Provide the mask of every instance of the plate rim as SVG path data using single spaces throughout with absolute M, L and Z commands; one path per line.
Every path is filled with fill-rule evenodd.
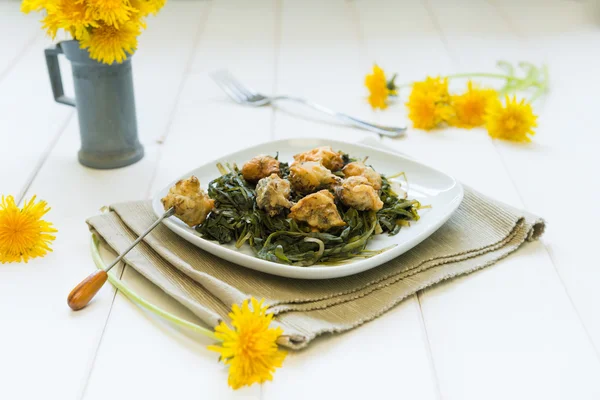
M 464 197 L 464 189 L 461 183 L 452 176 L 446 173 L 403 154 L 360 142 L 347 142 L 338 140 L 309 137 L 310 138 L 288 138 L 264 141 L 250 147 L 237 150 L 204 163 L 187 172 L 155 192 L 152 198 L 152 209 L 155 216 L 160 217 L 165 210 L 160 201 L 162 194 L 180 180 L 190 176 L 199 169 L 221 162 L 228 157 L 243 152 L 251 151 L 267 145 L 297 141 L 308 142 L 307 146 L 311 146 L 311 142 L 315 142 L 319 145 L 330 145 L 334 147 L 338 145 L 347 145 L 366 148 L 415 163 L 451 180 L 453 187 L 459 191 L 452 201 L 448 203 L 449 209 L 443 216 L 431 224 L 431 228 L 421 232 L 409 240 L 411 246 L 402 246 L 395 252 L 391 249 L 375 256 L 350 263 L 337 266 L 323 266 L 318 264 L 307 267 L 288 265 L 265 260 L 227 248 L 216 242 L 205 239 L 198 235 L 182 228 L 170 218 L 166 218 L 162 223 L 173 232 L 193 245 L 218 257 L 243 267 L 274 275 L 291 278 L 315 280 L 337 278 L 354 275 L 379 266 L 399 256 L 413 248 L 437 231 L 454 213 L 460 205 Z M 162 212 L 158 213 L 158 204 Z M 198 238 L 203 245 L 197 243 Z

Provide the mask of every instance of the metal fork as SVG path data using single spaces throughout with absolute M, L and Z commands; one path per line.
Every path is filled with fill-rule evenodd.
M 397 137 L 404 134 L 406 127 L 392 127 L 377 125 L 355 118 L 343 113 L 337 112 L 308 100 L 301 98 L 281 95 L 275 96 L 266 96 L 256 92 L 248 87 L 243 85 L 227 70 L 220 70 L 209 74 L 215 82 L 231 99 L 240 104 L 256 107 L 264 106 L 280 100 L 288 100 L 303 104 L 317 110 L 334 117 L 351 125 L 383 135 L 391 137 Z

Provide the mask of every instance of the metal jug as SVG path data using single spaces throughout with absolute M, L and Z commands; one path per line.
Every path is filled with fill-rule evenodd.
M 62 41 L 54 47 L 45 50 L 46 61 L 54 98 L 57 102 L 76 107 L 78 115 L 81 140 L 81 148 L 77 156 L 81 164 L 95 169 L 109 169 L 122 167 L 138 162 L 144 155 L 144 150 L 138 139 L 131 61 L 131 56 L 121 63 L 104 64 L 90 58 L 87 50 L 80 48 L 78 40 Z M 64 54 L 72 65 L 75 99 L 65 97 L 58 58 L 58 54 Z

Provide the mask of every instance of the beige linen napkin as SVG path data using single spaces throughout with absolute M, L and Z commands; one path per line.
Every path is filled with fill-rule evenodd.
M 492 264 L 513 252 L 526 242 L 537 239 L 544 231 L 544 221 L 535 216 L 490 199 L 466 187 L 464 200 L 448 222 L 426 240 L 408 252 L 383 265 L 359 274 L 343 278 L 324 280 L 301 280 L 279 277 L 251 270 L 225 261 L 198 248 L 176 235 L 163 225 L 158 226 L 144 241 L 125 257 L 125 262 L 184 305 L 209 325 L 214 326 L 222 319 L 226 320 L 230 305 L 251 297 L 264 300 L 276 317 L 276 321 L 285 331 L 280 343 L 285 346 L 298 349 L 304 347 L 314 338 L 323 333 L 338 333 L 354 328 L 377 317 L 407 297 L 440 281 L 477 270 Z M 112 205 L 110 212 L 90 218 L 87 222 L 92 230 L 117 252 L 124 250 L 137 236 L 156 220 L 149 201 L 139 201 Z

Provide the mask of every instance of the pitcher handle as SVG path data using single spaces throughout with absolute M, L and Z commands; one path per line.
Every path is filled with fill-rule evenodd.
M 54 98 L 56 102 L 72 106 L 76 106 L 75 99 L 65 96 L 63 86 L 59 62 L 58 59 L 58 55 L 63 53 L 63 52 L 59 44 L 54 47 L 45 49 L 45 56 L 51 85 Z

